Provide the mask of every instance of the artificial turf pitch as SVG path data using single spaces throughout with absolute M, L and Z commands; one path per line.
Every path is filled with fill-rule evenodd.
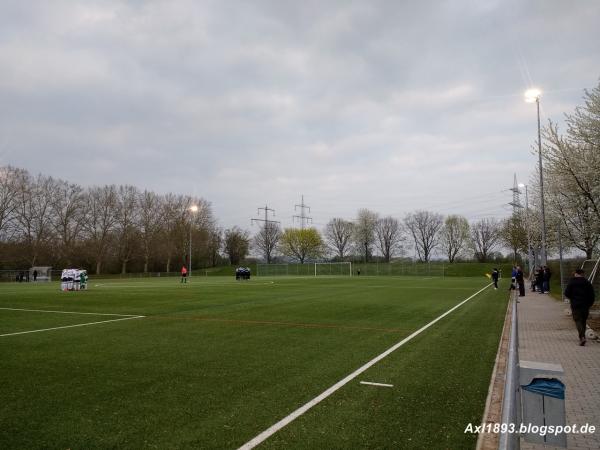
M 0 284 L 0 309 L 0 323 L 0 416 L 0 449 L 183 448 L 233 448 L 239 447 L 352 372 L 488 284 L 486 278 L 339 277 L 327 278 L 257 278 L 242 283 L 228 278 L 195 278 L 186 285 L 175 279 L 156 279 L 90 282 L 90 291 L 60 292 L 57 284 Z M 507 290 L 488 288 L 471 299 L 266 440 L 259 448 L 345 449 L 474 448 L 477 436 L 463 433 L 468 423 L 480 424 L 508 300 Z M 118 316 L 49 313 L 45 310 L 145 316 L 76 327 L 67 326 L 123 318 Z M 363 385 L 360 381 L 390 384 L 394 387 Z M 24 334 L 15 333 L 50 328 L 57 329 Z

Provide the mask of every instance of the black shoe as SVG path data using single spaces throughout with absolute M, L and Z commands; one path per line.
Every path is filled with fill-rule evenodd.
M 582 338 L 580 338 L 580 344 L 578 345 L 582 346 L 585 346 L 586 342 L 586 338 L 584 337 Z

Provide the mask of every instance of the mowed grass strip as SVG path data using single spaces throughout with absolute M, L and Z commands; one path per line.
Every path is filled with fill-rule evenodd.
M 15 336 L 0 339 L 3 369 L 0 373 L 0 382 L 5 387 L 0 393 L 0 448 L 236 448 L 358 367 L 486 284 L 484 280 L 353 279 L 278 279 L 273 283 L 259 279 L 246 283 L 210 280 L 181 286 L 174 280 L 122 284 L 122 289 L 94 287 L 88 292 L 58 293 L 57 286 L 31 287 L 4 296 L 0 287 L 0 306 L 37 308 L 50 307 L 94 312 L 149 315 L 148 318 L 31 335 Z M 349 443 L 343 435 L 327 438 L 342 445 Z M 355 412 L 369 423 L 369 412 Z M 292 323 L 314 324 L 314 327 L 288 325 Z M 200 316 L 219 320 L 192 320 Z M 485 401 L 485 392 L 474 409 Z M 424 362 L 430 358 L 423 352 Z M 496 321 L 493 313 L 488 319 Z

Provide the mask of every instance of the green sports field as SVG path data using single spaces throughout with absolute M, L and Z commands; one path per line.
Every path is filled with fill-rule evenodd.
M 155 279 L 90 282 L 90 291 L 60 293 L 58 284 L 2 284 L 0 293 L 0 449 L 183 448 L 238 448 L 370 361 L 467 298 L 472 298 L 364 371 L 264 441 L 258 448 L 286 449 L 375 448 L 474 448 L 477 436 L 463 433 L 468 423 L 480 423 L 508 299 L 507 290 L 486 288 L 487 278 L 417 278 L 387 277 L 356 277 L 256 278 L 242 283 L 226 277 L 194 278 L 187 286 L 176 279 Z M 360 381 L 391 385 L 368 385 Z

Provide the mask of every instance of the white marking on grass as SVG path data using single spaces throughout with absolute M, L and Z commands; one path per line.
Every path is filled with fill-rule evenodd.
M 360 384 L 367 385 L 377 386 L 382 387 L 393 387 L 393 385 L 391 384 L 378 383 L 374 382 L 360 381 Z
M 427 329 L 452 312 L 492 285 L 491 283 L 439 316 L 435 319 L 424 326 L 362 366 L 314 398 L 249 441 L 237 449 L 239 450 L 250 450 L 260 444 L 271 436 L 335 392 L 374 365 Z
M 0 310 L 20 311 L 31 312 L 42 312 L 49 313 L 68 314 L 91 315 L 113 316 L 124 317 L 130 317 L 128 318 L 137 317 L 145 317 L 131 314 L 124 314 L 104 313 L 82 312 L 65 311 L 53 310 L 48 310 L 28 309 L 16 308 L 0 307 Z
M 123 317 L 123 318 L 107 320 L 88 323 L 56 327 L 43 329 L 34 330 L 4 334 L 0 334 L 0 337 L 12 336 L 17 335 L 34 333 L 41 332 L 56 330 L 69 328 L 80 327 L 98 324 L 135 319 L 143 318 L 146 316 L 133 316 L 129 317 Z

